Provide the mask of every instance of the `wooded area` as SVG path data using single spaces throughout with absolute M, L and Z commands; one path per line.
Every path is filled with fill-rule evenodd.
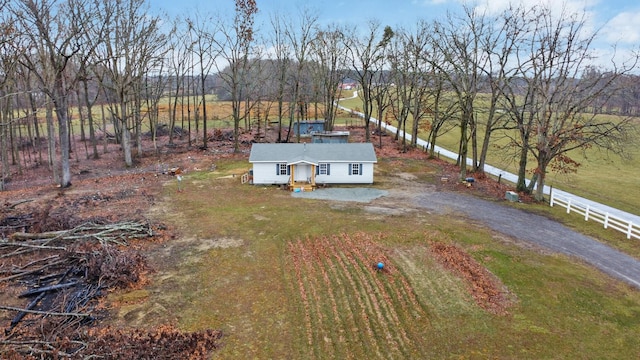
M 473 158 L 472 172 L 482 172 L 488 153 L 497 152 L 520 159 L 518 190 L 531 192 L 536 184 L 540 200 L 547 171 L 574 171 L 579 164 L 567 154 L 572 150 L 595 146 L 619 153 L 635 138 L 633 118 L 640 114 L 640 77 L 634 73 L 638 57 L 602 69 L 594 65 L 592 45 L 598 35 L 587 27 L 585 14 L 568 13 L 554 14 L 547 6 L 515 7 L 496 15 L 483 14 L 470 7 L 442 19 L 392 28 L 372 19 L 364 29 L 342 24 L 320 24 L 312 11 L 300 10 L 294 14 L 272 14 L 269 24 L 257 27 L 254 20 L 259 7 L 253 0 L 236 1 L 234 14 L 200 14 L 168 18 L 153 14 L 144 0 L 108 1 L 63 0 L 15 0 L 1 2 L 0 85 L 2 105 L 0 129 L 1 187 L 11 178 L 11 170 L 46 165 L 62 188 L 71 185 L 69 165 L 72 138 L 79 134 L 88 156 L 99 157 L 101 141 L 117 141 L 121 147 L 124 166 L 131 167 L 135 157 L 152 150 L 142 148 L 142 136 L 156 137 L 158 131 L 168 129 L 171 143 L 176 130 L 188 134 L 189 145 L 208 149 L 212 140 L 210 122 L 227 114 L 209 114 L 207 105 L 214 101 L 228 101 L 236 146 L 241 133 L 255 127 L 278 126 L 278 141 L 300 141 L 290 137 L 295 121 L 315 117 L 325 120 L 327 130 L 333 129 L 337 113 L 336 100 L 345 95 L 342 84 L 354 82 L 360 95 L 367 133 L 371 116 L 390 122 L 413 136 L 411 142 L 397 138 L 405 146 L 414 146 L 418 133 L 427 133 L 432 147 L 446 131 L 459 130 L 459 165 Z M 526 187 L 527 163 L 535 160 L 534 180 Z M 508 146 L 495 146 L 495 136 L 509 137 Z M 465 179 L 467 166 L 460 166 L 460 176 Z

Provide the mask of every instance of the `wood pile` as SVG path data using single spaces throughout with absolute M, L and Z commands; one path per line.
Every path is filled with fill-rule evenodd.
M 186 333 L 167 325 L 152 329 L 115 329 L 100 326 L 100 320 L 108 315 L 102 300 L 107 291 L 128 287 L 139 282 L 148 269 L 145 259 L 142 255 L 126 246 L 133 239 L 153 237 L 154 233 L 149 223 L 124 221 L 110 224 L 85 223 L 71 229 L 36 233 L 16 232 L 0 240 L 0 289 L 6 293 L 15 293 L 15 301 L 10 304 L 0 304 L 0 310 L 9 313 L 11 320 L 4 328 L 4 337 L 0 339 L 0 359 L 45 359 L 62 358 L 83 359 L 97 356 L 104 359 L 133 358 L 184 358 L 203 359 L 208 358 L 210 352 L 218 347 L 222 332 L 214 330 Z
M 16 297 L 26 303 L 21 306 L 0 305 L 0 309 L 14 313 L 10 324 L 5 329 L 5 334 L 9 339 L 19 325 L 29 327 L 43 322 L 56 323 L 60 329 L 88 324 L 96 319 L 99 300 L 108 289 L 121 288 L 138 281 L 146 266 L 144 259 L 141 255 L 131 251 L 122 251 L 119 247 L 126 245 L 127 241 L 132 238 L 149 237 L 154 235 L 148 223 L 131 222 L 123 222 L 112 224 L 102 224 L 86 223 L 72 229 L 39 233 L 16 232 L 0 241 L 0 286 L 10 291 L 19 291 Z

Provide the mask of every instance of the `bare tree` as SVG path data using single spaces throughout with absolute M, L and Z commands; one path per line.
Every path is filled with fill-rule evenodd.
M 289 114 L 290 116 L 289 130 L 286 141 L 289 142 L 289 136 L 291 129 L 297 110 L 307 102 L 301 98 L 302 88 L 305 84 L 303 78 L 306 73 L 306 67 L 312 41 L 313 41 L 313 30 L 317 21 L 317 16 L 311 13 L 309 9 L 301 10 L 299 24 L 287 23 L 285 29 L 285 34 L 289 40 L 290 44 L 296 64 L 295 72 L 292 76 L 293 80 Z M 301 139 L 298 125 L 297 134 L 297 143 Z
M 412 119 L 410 132 L 411 146 L 416 146 L 418 131 L 420 122 L 430 109 L 427 100 L 430 89 L 429 79 L 431 75 L 429 58 L 431 52 L 429 46 L 429 26 L 425 21 L 421 21 L 415 30 L 400 30 L 396 36 L 396 41 L 392 42 L 390 55 L 391 77 L 393 84 L 391 98 L 391 109 L 398 122 L 398 127 L 403 135 L 402 142 L 403 148 L 407 148 L 407 129 L 408 121 Z M 395 139 L 399 139 L 397 133 Z
M 438 137 L 443 135 L 454 129 L 457 125 L 458 106 L 455 100 L 449 95 L 446 78 L 436 67 L 433 71 L 430 77 L 429 88 L 430 86 L 430 95 L 432 99 L 430 111 L 431 119 L 428 129 L 428 133 L 429 153 L 431 157 L 435 156 L 435 149 Z M 434 52 L 431 56 L 433 61 L 437 61 L 439 54 Z
M 382 148 L 383 144 L 382 138 L 384 134 L 382 128 L 382 124 L 385 119 L 385 114 L 387 114 L 387 110 L 391 105 L 391 88 L 393 87 L 393 83 L 391 82 L 390 71 L 384 69 L 381 71 L 377 71 L 373 79 L 374 84 L 372 94 L 372 101 L 376 110 L 376 114 L 378 122 L 377 131 L 379 138 L 379 148 Z M 388 54 L 388 46 L 384 56 L 386 58 Z
M 260 116 L 258 116 L 261 106 L 261 102 L 265 99 L 268 86 L 268 81 L 271 75 L 264 61 L 262 61 L 262 48 L 258 46 L 253 52 L 252 57 L 249 61 L 249 65 L 247 69 L 245 91 L 243 96 L 244 100 L 243 113 L 242 117 L 244 121 L 244 129 L 252 132 L 255 119 L 256 125 L 260 126 Z M 255 134 L 253 138 L 261 136 L 259 134 Z
M 144 0 L 126 0 L 124 1 L 112 1 L 100 12 L 108 31 L 104 39 L 105 43 L 101 55 L 105 60 L 105 75 L 104 84 L 107 90 L 112 96 L 113 105 L 110 109 L 115 128 L 118 133 L 124 156 L 125 166 L 133 166 L 131 146 L 131 130 L 135 129 L 139 145 L 141 141 L 139 127 L 142 119 L 140 113 L 142 87 L 146 73 L 152 69 L 161 61 L 164 54 L 167 37 L 160 30 L 161 18 L 149 15 Z
M 194 40 L 191 40 L 190 25 L 186 26 L 181 26 L 184 24 L 181 19 L 176 19 L 173 27 L 171 39 L 169 45 L 168 59 L 170 75 L 169 76 L 172 80 L 172 89 L 169 96 L 170 110 L 169 137 L 169 144 L 173 145 L 173 141 L 175 134 L 176 122 L 178 118 L 178 103 L 180 99 L 180 109 L 182 114 L 184 107 L 184 94 L 188 93 L 187 78 L 192 66 L 190 60 L 190 56 L 193 51 Z M 181 131 L 184 131 L 184 116 L 181 116 Z
M 87 29 L 91 31 L 86 31 L 79 34 L 82 38 L 78 55 L 79 59 L 77 66 L 79 84 L 76 90 L 78 93 L 82 92 L 82 99 L 77 102 L 80 108 L 82 103 L 86 109 L 88 128 L 89 126 L 89 140 L 91 144 L 93 158 L 98 160 L 98 141 L 96 136 L 95 121 L 93 114 L 93 107 L 100 97 L 101 91 L 102 77 L 98 69 L 102 64 L 105 59 L 99 58 L 95 50 L 100 45 L 106 30 L 106 24 L 97 16 L 87 19 Z M 94 11 L 99 12 L 108 6 L 104 2 L 94 2 Z
M 218 68 L 218 76 L 225 85 L 230 95 L 232 106 L 232 116 L 234 124 L 234 152 L 239 152 L 240 123 L 243 118 L 242 108 L 243 96 L 247 86 L 247 77 L 248 69 L 250 65 L 249 61 L 254 40 L 254 19 L 258 9 L 255 0 L 236 0 L 235 5 L 235 15 L 231 24 L 221 23 L 220 29 L 217 33 L 218 36 L 213 40 L 217 46 L 217 52 L 221 55 L 219 56 L 227 62 L 228 71 L 222 71 L 222 65 L 217 61 L 215 66 Z
M 504 110 L 509 107 L 504 95 L 505 91 L 512 81 L 517 82 L 518 69 L 515 58 L 517 54 L 517 48 L 525 40 L 526 32 L 526 9 L 511 7 L 496 17 L 487 18 L 489 25 L 480 29 L 485 31 L 475 34 L 479 39 L 481 52 L 485 55 L 479 58 L 480 62 L 478 66 L 483 76 L 481 83 L 482 91 L 488 95 L 488 108 L 483 108 L 483 116 L 476 119 L 479 128 L 484 127 L 484 133 L 482 139 L 482 144 L 475 171 L 483 172 L 490 146 L 492 145 L 492 136 L 497 130 L 506 129 L 513 130 L 518 129 Z
M 12 4 L 11 9 L 24 36 L 29 42 L 31 47 L 25 52 L 21 60 L 25 66 L 32 70 L 39 82 L 41 89 L 52 101 L 58 121 L 59 140 L 61 152 L 61 172 L 60 187 L 67 187 L 71 185 L 71 176 L 69 160 L 70 153 L 69 118 L 69 97 L 77 79 L 70 70 L 72 62 L 80 51 L 81 33 L 93 31 L 89 28 L 90 19 L 95 13 L 90 2 L 71 0 L 61 3 L 45 0 L 20 0 Z
M 524 64 L 520 69 L 524 93 L 522 102 L 512 99 L 512 109 L 525 109 L 526 121 L 518 125 L 526 129 L 526 137 L 519 142 L 536 160 L 534 179 L 527 190 L 532 191 L 535 183 L 535 198 L 542 201 L 546 175 L 552 169 L 563 171 L 574 171 L 579 164 L 569 156 L 571 151 L 591 147 L 598 147 L 619 153 L 623 153 L 623 145 L 632 126 L 630 117 L 617 120 L 599 116 L 591 111 L 597 99 L 617 93 L 616 80 L 633 69 L 638 61 L 637 57 L 621 67 L 614 64 L 613 70 L 589 76 L 582 76 L 591 58 L 592 44 L 597 34 L 588 30 L 584 13 L 570 13 L 565 9 L 561 14 L 554 14 L 548 7 L 536 7 L 530 14 L 530 28 Z M 521 115 L 523 110 L 517 110 Z
M 432 78 L 435 71 L 433 56 L 435 52 L 431 46 L 430 35 L 431 26 L 426 21 L 420 21 L 415 31 L 406 33 L 405 55 L 407 58 L 407 63 L 409 74 L 409 78 L 412 84 L 412 96 L 408 99 L 406 104 L 408 112 L 412 119 L 411 132 L 411 146 L 417 146 L 417 141 L 420 129 L 424 119 L 433 112 L 434 90 L 439 89 L 433 87 L 433 82 Z
M 286 30 L 287 26 L 285 22 L 285 17 L 275 13 L 270 19 L 272 30 L 272 36 L 271 41 L 274 53 L 275 61 L 275 72 L 277 88 L 275 94 L 275 98 L 277 103 L 278 129 L 277 142 L 282 142 L 282 121 L 285 114 L 284 103 L 290 65 L 292 61 L 292 49 L 291 45 L 288 41 L 289 39 L 286 35 Z
M 401 133 L 403 134 L 402 142 L 404 147 L 406 142 L 406 125 L 409 114 L 409 105 L 414 93 L 414 83 L 410 80 L 411 74 L 408 67 L 410 62 L 406 54 L 407 38 L 405 30 L 401 30 L 392 42 L 390 46 L 389 58 L 391 70 L 391 79 L 394 84 L 390 96 L 390 107 L 392 115 L 397 122 L 397 129 L 402 131 L 397 131 L 395 135 L 395 140 L 398 140 Z
M 11 83 L 16 81 L 16 67 L 20 53 L 18 47 L 15 43 L 15 39 L 18 35 L 15 28 L 11 25 L 14 21 L 8 12 L 4 12 L 5 6 L 4 0 L 0 5 L 3 14 L 0 25 L 0 31 L 3 35 L 0 38 L 0 75 L 0 110 L 0 162 L 1 166 L 0 181 L 0 191 L 5 189 L 5 183 L 10 176 L 9 161 L 10 142 L 9 135 L 12 120 L 10 115 L 11 113 L 10 103 L 12 96 Z
M 477 35 L 484 33 L 488 25 L 483 15 L 479 14 L 471 7 L 464 6 L 464 14 L 461 18 L 448 13 L 446 22 L 436 22 L 434 27 L 435 45 L 435 51 L 440 52 L 444 58 L 444 63 L 432 63 L 445 78 L 456 99 L 459 112 L 459 125 L 460 131 L 458 164 L 460 168 L 460 179 L 466 178 L 467 172 L 468 142 L 472 140 L 474 170 L 477 166 L 476 125 L 476 118 L 474 102 L 479 92 L 480 63 L 482 63 L 481 57 L 486 55 L 480 51 L 480 39 Z
M 158 105 L 164 93 L 166 86 L 168 76 L 164 75 L 164 62 L 159 62 L 159 68 L 155 69 L 154 74 L 146 73 L 144 77 L 144 87 L 143 96 L 146 102 L 146 108 L 148 109 L 149 125 L 153 144 L 154 152 L 158 153 L 157 138 L 157 132 L 159 121 L 159 109 Z
M 377 71 L 382 71 L 382 65 L 384 61 L 384 52 L 394 35 L 393 30 L 388 26 L 381 30 L 381 26 L 379 22 L 373 20 L 368 22 L 368 31 L 361 37 L 354 33 L 348 37 L 347 46 L 350 55 L 349 57 L 352 69 L 356 75 L 360 88 L 358 93 L 361 97 L 363 101 L 363 110 L 365 126 L 365 138 L 368 143 L 370 140 L 370 121 L 373 110 L 373 80 L 374 76 Z
M 199 80 L 200 103 L 197 107 L 202 106 L 203 136 L 203 144 L 202 146 L 205 150 L 208 146 L 207 123 L 208 119 L 207 110 L 207 98 L 208 90 L 206 86 L 208 76 L 213 67 L 218 56 L 218 53 L 214 46 L 215 30 L 218 19 L 212 16 L 208 15 L 195 14 L 193 18 L 187 19 L 189 30 L 194 36 L 194 43 L 191 49 L 196 58 L 199 70 Z M 196 117 L 195 121 L 197 134 L 198 128 L 199 120 L 196 111 Z
M 337 102 L 340 96 L 339 85 L 344 76 L 345 58 L 344 28 L 338 25 L 334 24 L 321 29 L 317 29 L 315 38 L 311 45 L 312 70 L 314 73 L 314 88 L 318 88 L 322 94 L 322 100 L 325 126 L 325 130 L 333 130 L 337 111 Z

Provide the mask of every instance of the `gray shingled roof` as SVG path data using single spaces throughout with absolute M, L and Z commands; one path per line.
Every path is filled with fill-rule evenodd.
M 377 160 L 372 143 L 256 143 L 252 145 L 249 162 L 253 163 L 260 162 L 284 162 L 289 163 L 306 162 L 316 164 L 320 162 L 377 162 Z

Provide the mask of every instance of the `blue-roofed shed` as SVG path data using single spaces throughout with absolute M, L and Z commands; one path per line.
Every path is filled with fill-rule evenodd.
M 325 128 L 324 127 L 325 123 L 324 120 L 315 120 L 311 121 L 302 121 L 294 123 L 293 128 L 294 134 L 298 135 L 298 131 L 301 136 L 306 135 L 311 135 L 318 132 L 324 132 Z

